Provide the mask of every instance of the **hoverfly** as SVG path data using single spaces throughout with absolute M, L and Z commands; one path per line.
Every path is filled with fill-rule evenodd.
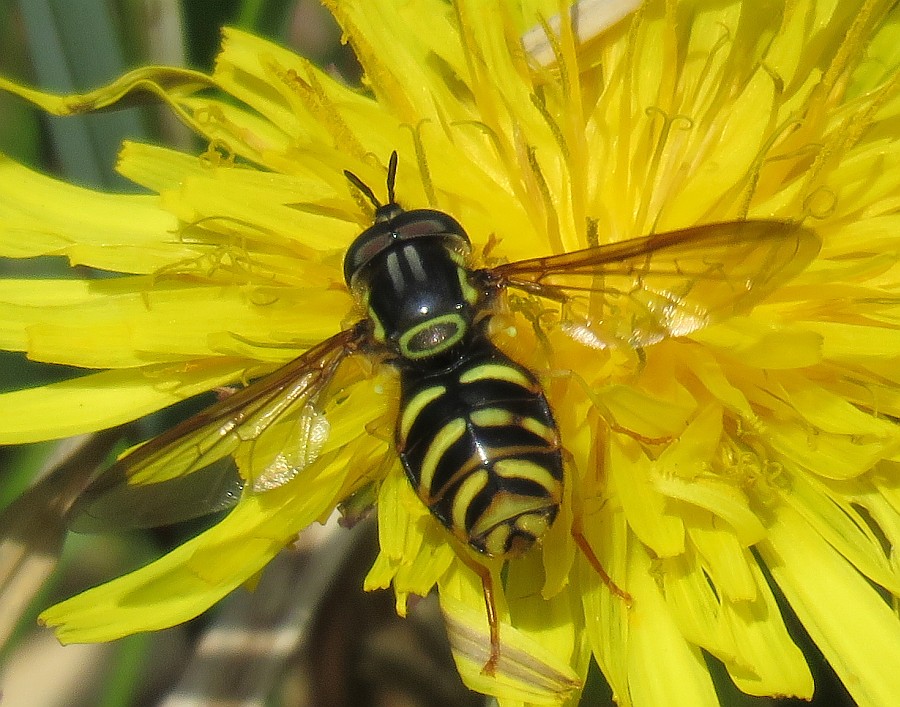
M 447 213 L 429 209 L 404 210 L 393 197 L 398 153 L 392 153 L 387 172 L 387 203 L 382 204 L 367 185 L 349 171 L 344 175 L 375 207 L 374 223 L 353 241 L 344 259 L 344 279 L 366 313 L 358 322 L 315 346 L 281 368 L 222 399 L 118 460 L 89 486 L 73 508 L 74 529 L 88 529 L 126 510 L 131 526 L 161 525 L 234 506 L 241 492 L 264 492 L 302 472 L 303 462 L 281 454 L 258 461 L 260 482 L 244 490 L 229 459 L 241 443 L 259 442 L 283 417 L 296 416 L 305 435 L 328 434 L 322 422 L 330 382 L 348 359 L 359 355 L 379 358 L 394 368 L 400 380 L 401 398 L 395 429 L 395 447 L 409 480 L 424 504 L 455 539 L 472 551 L 462 560 L 482 577 L 492 648 L 483 672 L 493 673 L 501 651 L 491 572 L 476 560 L 481 555 L 505 560 L 521 556 L 549 529 L 559 510 L 563 487 L 562 445 L 550 406 L 535 375 L 500 351 L 490 340 L 489 325 L 499 299 L 511 288 L 567 308 L 572 333 L 599 346 L 643 347 L 670 336 L 681 336 L 748 309 L 805 268 L 818 253 L 820 242 L 814 231 L 782 221 L 741 221 L 701 226 L 475 270 L 467 265 L 472 245 L 464 228 Z M 627 598 L 609 579 L 578 527 L 572 527 L 574 539 L 611 590 Z M 141 503 L 151 498 L 165 508 L 141 516 Z M 142 483 L 155 469 L 165 469 L 166 482 Z

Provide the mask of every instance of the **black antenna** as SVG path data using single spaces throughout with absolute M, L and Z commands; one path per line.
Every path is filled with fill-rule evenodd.
M 371 188 L 367 185 L 357 176 L 348 170 L 344 170 L 343 172 L 345 176 L 373 205 L 377 209 L 381 208 L 381 204 L 375 196 Z
M 380 209 L 383 206 L 375 196 L 371 188 L 366 184 L 356 175 L 348 170 L 342 170 L 345 176 L 373 205 L 376 209 Z M 394 188 L 396 175 L 398 164 L 398 155 L 395 149 L 391 155 L 388 166 L 387 183 L 388 205 L 394 204 Z
M 387 182 L 388 204 L 395 204 L 394 193 L 395 180 L 398 164 L 398 155 L 396 150 L 394 150 L 391 155 L 389 161 L 387 178 Z

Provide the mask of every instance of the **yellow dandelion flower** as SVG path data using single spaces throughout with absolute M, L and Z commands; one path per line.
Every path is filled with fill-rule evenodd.
M 900 418 L 898 248 L 900 225 L 900 11 L 888 0 L 853 3 L 649 2 L 598 37 L 582 36 L 552 2 L 334 1 L 329 4 L 365 69 L 364 91 L 345 87 L 301 58 L 258 38 L 228 29 L 213 76 L 150 66 L 91 94 L 58 98 L 4 82 L 1 86 L 57 114 L 102 108 L 139 91 L 157 94 L 210 144 L 198 157 L 151 145 L 125 144 L 118 170 L 153 193 L 147 197 L 100 194 L 53 181 L 6 160 L 0 164 L 0 254 L 13 258 L 49 254 L 126 275 L 111 280 L 0 282 L 1 344 L 38 360 L 102 370 L 70 381 L 0 396 L 3 443 L 42 440 L 107 428 L 204 391 L 262 378 L 113 466 L 81 504 L 87 515 L 112 513 L 123 499 L 139 524 L 187 514 L 197 499 L 181 482 L 200 475 L 233 510 L 217 525 L 148 566 L 50 608 L 42 616 L 63 641 L 101 641 L 187 621 L 254 576 L 294 535 L 363 488 L 377 496 L 380 551 L 365 586 L 393 587 L 401 615 L 409 595 L 438 590 L 459 669 L 466 683 L 509 704 L 571 702 L 595 659 L 620 705 L 718 704 L 704 653 L 720 660 L 738 688 L 751 695 L 813 696 L 812 676 L 781 615 L 786 600 L 859 705 L 888 705 L 900 694 L 900 620 L 886 597 L 900 597 L 900 573 L 893 548 L 900 534 Z M 561 447 L 562 478 L 532 446 L 488 479 L 477 464 L 456 463 L 452 484 L 437 484 L 460 432 L 455 417 L 430 432 L 426 457 L 412 474 L 408 439 L 432 402 L 446 400 L 447 369 L 400 406 L 396 369 L 422 371 L 414 359 L 429 345 L 457 353 L 490 319 L 489 362 L 459 364 L 463 375 L 528 390 L 536 376 L 554 421 L 501 404 L 462 417 L 464 426 L 516 431 Z M 412 242 L 437 231 L 445 254 L 469 251 L 469 272 L 454 255 L 463 304 L 432 327 L 391 333 L 394 301 L 376 301 L 374 281 L 356 275 L 389 246 L 377 224 L 347 266 L 348 290 L 342 259 L 378 205 L 386 227 Z M 410 254 L 379 271 L 395 288 L 420 278 Z M 396 222 L 390 190 L 405 208 L 440 210 Z M 365 354 L 393 346 L 402 363 L 381 365 Z M 523 502 L 536 487 L 551 500 L 538 507 Z M 384 162 L 395 149 L 401 160 L 394 179 Z M 398 441 L 412 486 L 391 440 L 396 419 Z

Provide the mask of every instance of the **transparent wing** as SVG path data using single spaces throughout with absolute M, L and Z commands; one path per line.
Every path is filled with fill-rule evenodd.
M 783 221 L 739 221 L 705 225 L 613 243 L 570 253 L 503 264 L 486 272 L 496 286 L 516 288 L 561 303 L 560 322 L 575 338 L 598 348 L 621 346 L 641 347 L 653 344 L 666 337 L 686 335 L 712 323 L 746 311 L 804 269 L 816 256 L 822 243 L 813 230 Z
M 197 517 L 234 506 L 248 480 L 253 491 L 264 491 L 286 483 L 314 460 L 328 437 L 328 423 L 323 411 L 328 389 L 345 358 L 358 350 L 366 335 L 359 325 L 327 339 L 279 369 L 224 398 L 120 458 L 89 485 L 70 510 L 70 528 L 82 532 L 159 526 Z

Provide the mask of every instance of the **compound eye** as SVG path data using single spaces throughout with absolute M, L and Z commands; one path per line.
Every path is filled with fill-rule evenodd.
M 345 281 L 348 286 L 352 287 L 354 278 L 363 267 L 380 253 L 390 246 L 394 239 L 393 233 L 385 230 L 381 227 L 377 226 L 366 230 L 352 243 L 345 256 L 344 263 L 344 271 Z
M 421 238 L 437 238 L 456 250 L 466 253 L 470 250 L 470 239 L 460 224 L 448 214 L 439 211 L 427 209 L 420 209 L 405 212 L 393 221 L 394 230 L 399 240 L 411 240 Z

